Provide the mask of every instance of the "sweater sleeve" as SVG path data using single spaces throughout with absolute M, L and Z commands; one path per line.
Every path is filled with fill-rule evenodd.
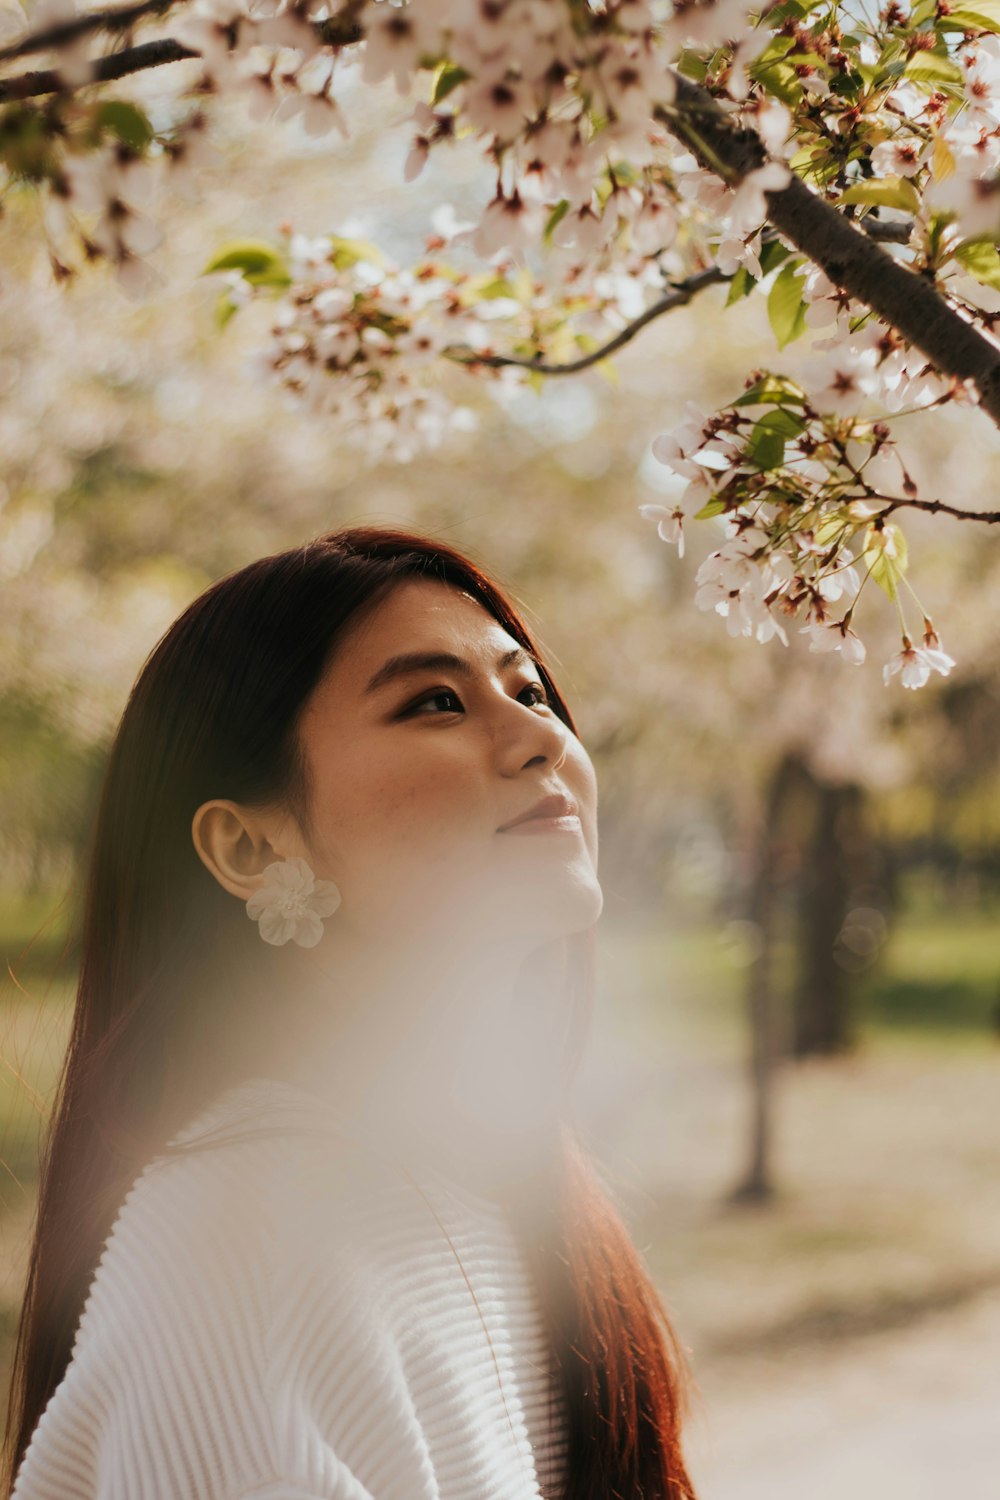
M 273 1149 L 256 1144 L 158 1162 L 132 1185 L 101 1255 L 79 1324 L 69 1365 L 38 1423 L 20 1466 L 10 1500 L 381 1500 L 358 1477 L 309 1407 L 317 1384 L 335 1367 L 334 1385 L 344 1381 L 346 1349 L 327 1346 L 324 1370 L 303 1371 L 297 1333 L 274 1325 L 290 1306 L 284 1289 L 287 1267 L 274 1264 L 276 1199 L 270 1187 L 284 1167 Z M 316 1324 L 316 1309 L 298 1297 L 304 1327 Z

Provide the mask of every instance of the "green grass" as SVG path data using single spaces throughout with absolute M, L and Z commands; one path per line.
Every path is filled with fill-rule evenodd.
M 939 1039 L 948 1032 L 959 1045 L 965 1033 L 979 1039 L 1000 1037 L 1000 911 L 940 911 L 903 913 L 897 920 L 875 967 L 859 977 L 851 1000 L 862 1037 L 887 1032 L 908 1040 L 921 1035 Z M 632 1028 L 652 1024 L 669 1032 L 727 1047 L 744 1034 L 746 968 L 740 961 L 739 930 L 717 921 L 703 921 L 677 931 L 668 926 L 609 924 L 601 929 L 599 983 L 605 1006 L 623 994 L 642 998 L 637 1010 L 626 1007 Z M 774 975 L 779 998 L 790 991 L 794 973 L 791 945 L 786 939 L 777 946 Z
M 26 993 L 8 980 L 0 986 L 0 1213 L 23 1202 L 33 1193 L 37 1174 L 40 1132 L 48 1115 L 68 1039 L 72 997 L 71 985 L 65 979 L 36 988 L 30 981 L 25 984 Z
M 53 985 L 61 993 L 63 981 L 71 975 L 76 961 L 76 954 L 70 935 L 72 920 L 72 893 L 47 896 L 39 893 L 26 897 L 9 894 L 0 895 L 0 965 L 4 987 L 21 982 L 36 995 L 39 986 Z M 0 1004 L 7 1001 L 6 987 L 0 998 Z
M 938 1031 L 970 1028 L 1000 1036 L 997 1012 L 1000 1007 L 1000 913 L 935 912 L 907 915 L 890 934 L 879 970 L 868 979 L 864 991 L 864 1007 L 869 1020 L 883 1026 Z

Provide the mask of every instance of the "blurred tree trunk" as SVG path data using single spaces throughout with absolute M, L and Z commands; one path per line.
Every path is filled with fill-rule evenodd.
M 792 1053 L 797 1057 L 848 1051 L 853 1045 L 850 1008 L 857 982 L 851 953 L 838 951 L 838 942 L 854 902 L 863 840 L 863 793 L 857 785 L 823 785 L 811 777 L 815 812 L 803 862 L 797 911 L 798 975 L 793 1001 Z
M 749 1152 L 745 1174 L 728 1196 L 731 1202 L 770 1200 L 774 1193 L 772 1173 L 774 1065 L 781 1054 L 775 988 L 775 949 L 779 922 L 780 894 L 796 862 L 796 843 L 790 825 L 802 782 L 802 763 L 795 753 L 787 753 L 776 763 L 767 787 L 752 862 L 745 914 L 754 934 L 755 956 L 747 968 L 746 999 L 750 1033 L 750 1104 Z
M 860 978 L 875 963 L 886 935 L 892 907 L 889 861 L 871 827 L 869 797 L 857 783 L 831 785 L 820 782 L 806 766 L 802 770 L 811 794 L 812 814 L 803 827 L 804 848 L 796 904 L 798 967 L 792 1003 L 791 1051 L 795 1057 L 844 1053 L 856 1047 L 856 1004 Z

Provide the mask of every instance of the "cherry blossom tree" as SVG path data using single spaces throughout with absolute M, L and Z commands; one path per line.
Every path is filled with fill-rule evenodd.
M 793 619 L 815 650 L 861 665 L 867 651 L 854 625 L 858 601 L 871 580 L 885 592 L 899 619 L 899 649 L 884 663 L 883 678 L 913 689 L 955 665 L 908 579 L 908 546 L 898 515 L 906 508 L 995 523 L 1000 514 L 919 494 L 892 433 L 898 419 L 949 402 L 975 405 L 1000 423 L 1000 342 L 994 334 L 1000 278 L 1000 7 L 995 0 L 888 2 L 877 14 L 803 0 L 749 6 L 741 0 L 146 0 L 122 7 L 76 12 L 73 0 L 42 0 L 22 27 L 9 9 L 0 57 L 0 154 L 10 183 L 41 194 L 55 276 L 69 279 L 87 260 L 109 260 L 126 289 L 142 293 L 159 228 L 145 207 L 155 173 L 194 173 L 211 148 L 214 110 L 221 97 L 240 97 L 253 118 L 297 119 L 308 134 L 348 137 L 357 90 L 387 84 L 412 102 L 404 177 L 417 180 L 432 155 L 472 143 L 493 179 L 476 218 L 462 223 L 443 201 L 430 211 L 425 255 L 398 267 L 375 246 L 337 233 L 224 244 L 207 267 L 223 283 L 220 322 L 261 298 L 274 303 L 261 366 L 268 377 L 372 453 L 406 460 L 470 418 L 443 371 L 457 365 L 505 401 L 517 387 L 600 367 L 651 322 L 723 282 L 727 304 L 764 296 L 778 351 L 811 329 L 819 333 L 805 381 L 769 367 L 745 372 L 738 394 L 712 414 L 688 402 L 680 425 L 656 436 L 653 452 L 682 481 L 674 500 L 641 508 L 664 541 L 682 547 L 686 521 L 714 520 L 723 535 L 697 574 L 697 605 L 722 616 L 729 634 L 785 643 Z M 179 81 L 149 109 L 125 92 L 123 81 L 167 66 Z
M 602 856 L 612 916 L 633 910 L 657 925 L 702 919 L 714 885 L 698 887 L 682 854 L 688 839 L 714 830 L 726 896 L 715 915 L 712 944 L 729 955 L 751 1004 L 754 1090 L 747 1099 L 748 1180 L 768 1181 L 772 1138 L 781 1141 L 780 1046 L 788 998 L 758 935 L 747 926 L 779 832 L 767 818 L 769 793 L 794 753 L 826 789 L 860 784 L 872 804 L 917 775 L 930 787 L 938 778 L 934 735 L 911 747 L 908 725 L 945 695 L 885 694 L 878 673 L 843 673 L 836 653 L 812 656 L 808 636 L 789 632 L 789 651 L 767 650 L 717 629 L 718 618 L 687 603 L 714 524 L 695 527 L 684 551 L 656 544 L 639 517 L 623 526 L 621 496 L 668 504 L 679 477 L 650 455 L 646 434 L 693 389 L 709 408 L 725 393 L 732 364 L 757 350 L 767 335 L 766 299 L 745 299 L 730 342 L 711 339 L 713 308 L 697 297 L 621 352 L 617 385 L 593 376 L 513 391 L 503 412 L 490 413 L 485 381 L 473 390 L 489 421 L 413 466 L 374 465 L 339 439 L 339 429 L 239 375 L 238 362 L 271 312 L 263 299 L 220 338 L 211 335 L 212 279 L 195 284 L 197 317 L 187 317 L 193 276 L 222 237 L 240 231 L 291 175 L 280 211 L 296 213 L 323 190 L 329 159 L 298 132 L 286 143 L 260 121 L 247 130 L 236 104 L 215 117 L 221 159 L 204 173 L 203 201 L 153 199 L 167 254 L 154 298 L 125 306 L 107 275 L 54 287 L 30 231 L 31 198 L 12 201 L 0 304 L 0 433 L 9 498 L 0 515 L 0 632 L 9 770 L 3 862 L 18 883 L 37 878 L 49 890 L 71 880 L 68 816 L 87 802 L 80 781 L 94 768 L 139 663 L 167 622 L 208 579 L 268 550 L 361 515 L 415 524 L 468 544 L 542 612 L 542 635 L 574 704 L 602 783 Z M 934 546 L 935 517 L 916 514 L 911 544 L 926 555 L 922 592 L 951 599 L 949 633 L 966 678 L 997 655 L 991 610 L 1000 562 L 969 526 L 948 527 Z M 907 462 L 926 493 L 989 490 L 992 434 L 974 443 L 975 410 L 945 403 L 920 424 Z M 399 230 L 391 160 L 381 153 L 373 89 L 352 116 L 352 139 L 338 176 L 338 192 L 373 204 L 367 231 L 377 240 Z M 889 655 L 892 621 L 888 610 L 870 620 L 870 651 Z M 678 1004 L 677 976 L 662 975 L 664 1008 Z M 46 737 L 24 738 L 25 711 L 31 706 Z M 773 894 L 787 925 L 787 885 Z M 452 367 L 458 392 L 469 377 Z

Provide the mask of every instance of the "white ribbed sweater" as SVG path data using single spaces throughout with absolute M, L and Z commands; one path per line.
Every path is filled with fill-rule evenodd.
M 33 1432 L 11 1500 L 541 1500 L 560 1495 L 566 1431 L 535 1297 L 517 1241 L 500 1203 L 478 1196 L 434 1170 L 413 1173 L 434 1209 L 403 1174 L 348 1137 L 322 1101 L 284 1081 L 256 1078 L 227 1091 L 174 1138 L 179 1141 L 209 1126 L 261 1128 L 256 1138 L 149 1164 L 130 1187 L 101 1255 L 77 1331 L 70 1363 Z

